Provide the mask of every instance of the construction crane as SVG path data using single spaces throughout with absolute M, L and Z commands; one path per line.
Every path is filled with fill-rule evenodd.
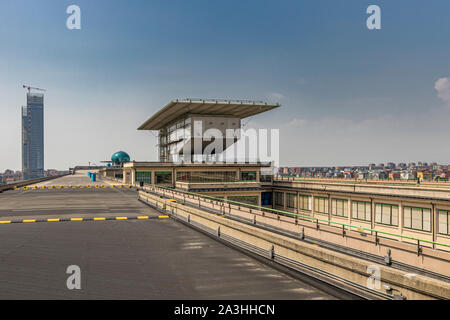
M 44 89 L 32 87 L 30 86 L 22 85 L 23 88 L 27 89 L 29 94 L 31 93 L 31 89 L 36 90 L 43 91 L 45 92 L 46 90 Z

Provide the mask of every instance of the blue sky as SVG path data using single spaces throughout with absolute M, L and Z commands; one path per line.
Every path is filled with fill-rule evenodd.
M 0 169 L 20 169 L 20 106 L 26 102 L 21 83 L 48 89 L 45 99 L 45 135 L 46 167 L 63 169 L 78 164 L 108 159 L 113 152 L 124 149 L 136 160 L 156 160 L 155 138 L 151 133 L 135 131 L 142 122 L 171 99 L 188 97 L 267 100 L 280 102 L 283 108 L 251 119 L 249 126 L 280 129 L 281 144 L 280 151 L 281 165 L 353 165 L 375 162 L 435 161 L 449 164 L 450 150 L 446 150 L 450 112 L 449 84 L 444 80 L 450 76 L 450 1 L 324 1 L 205 0 L 153 1 L 48 0 L 44 1 L 2 0 L 0 6 L 0 149 L 7 154 L 0 157 Z M 371 3 L 381 6 L 382 29 L 371 31 L 366 28 L 366 9 Z M 68 30 L 66 9 L 71 3 L 81 7 L 81 30 Z

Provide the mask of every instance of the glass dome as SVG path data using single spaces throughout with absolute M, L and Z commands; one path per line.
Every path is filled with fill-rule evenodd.
M 129 162 L 130 161 L 130 157 L 127 153 L 122 151 L 117 151 L 119 152 L 114 153 L 111 158 L 111 161 L 116 164 L 120 164 L 122 163 Z

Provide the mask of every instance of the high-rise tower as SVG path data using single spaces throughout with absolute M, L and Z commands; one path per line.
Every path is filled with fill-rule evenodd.
M 43 94 L 32 93 L 28 92 L 27 95 L 27 106 L 22 106 L 22 164 L 23 178 L 24 180 L 38 178 L 44 176 L 44 98 Z

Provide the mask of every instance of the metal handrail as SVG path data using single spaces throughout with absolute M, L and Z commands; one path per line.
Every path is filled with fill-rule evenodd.
M 195 195 L 195 196 L 223 202 L 228 203 L 236 204 L 240 206 L 249 207 L 261 210 L 271 211 L 280 214 L 289 215 L 306 219 L 309 219 L 317 222 L 319 221 L 337 225 L 351 228 L 355 228 L 359 230 L 364 230 L 377 233 L 378 234 L 383 234 L 411 240 L 433 244 L 448 247 L 450 248 L 450 244 L 446 244 L 419 238 L 387 232 L 369 228 L 357 226 L 349 224 L 333 221 L 301 214 L 294 213 L 286 211 L 263 207 L 246 203 L 239 202 L 237 201 L 219 198 L 205 195 L 182 190 L 159 186 L 151 185 L 153 187 L 187 194 Z

